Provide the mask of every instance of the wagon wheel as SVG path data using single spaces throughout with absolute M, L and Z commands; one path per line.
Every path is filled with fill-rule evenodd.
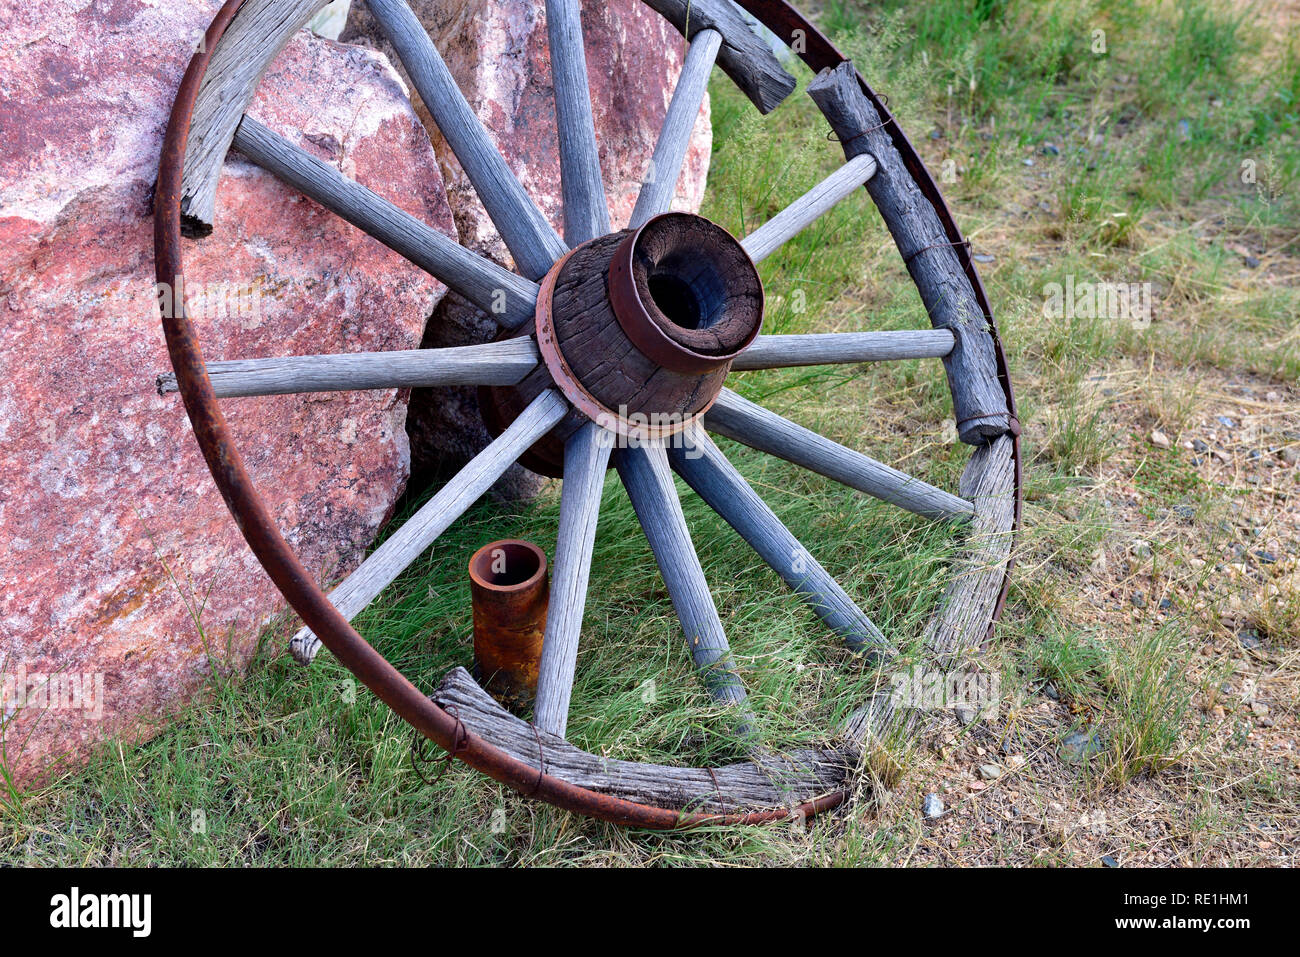
M 322 644 L 418 732 L 497 781 L 558 806 L 627 825 L 673 827 L 711 821 L 755 823 L 815 813 L 840 803 L 867 735 L 908 719 L 883 701 L 867 701 L 833 746 L 778 755 L 755 746 L 748 761 L 719 768 L 688 768 L 613 761 L 580 751 L 564 738 L 605 469 L 616 467 L 642 525 L 705 683 L 745 726 L 746 696 L 677 499 L 673 470 L 748 542 L 850 648 L 885 660 L 893 653 L 885 637 L 743 479 L 706 433 L 717 433 L 923 516 L 962 524 L 966 547 L 925 635 L 931 660 L 941 663 L 986 641 L 1003 605 L 1019 508 L 1018 422 L 991 310 L 965 244 L 924 165 L 884 105 L 839 52 L 795 10 L 779 0 L 739 2 L 819 74 L 808 89 L 844 150 L 844 165 L 742 241 L 698 216 L 666 213 L 714 62 L 767 114 L 794 89 L 795 80 L 728 0 L 645 0 L 691 42 L 653 157 L 657 176 L 641 190 L 628 231 L 611 232 L 600 178 L 577 0 L 546 0 L 562 172 L 564 239 L 555 233 L 510 173 L 405 0 L 369 0 L 369 4 L 517 263 L 515 274 L 463 248 L 243 114 L 264 70 L 289 37 L 324 5 L 324 0 L 229 0 L 215 17 L 180 86 L 163 147 L 156 201 L 156 259 L 160 283 L 182 276 L 182 230 L 210 229 L 220 165 L 230 147 L 393 249 L 499 320 L 507 336 L 485 346 L 205 363 L 181 302 L 163 320 L 174 372 L 159 388 L 179 390 L 214 478 L 259 562 L 306 624 L 291 645 L 302 661 Z M 285 541 L 247 475 L 218 400 L 227 396 L 475 384 L 500 434 L 327 597 Z M 453 670 L 432 698 L 413 685 L 352 629 L 348 622 L 523 455 L 563 476 L 553 583 L 533 725 L 505 713 L 462 668 Z M 730 371 L 906 359 L 942 359 L 961 440 L 974 447 L 957 494 L 932 486 L 787 420 L 723 387 Z M 922 296 L 931 330 L 761 336 L 762 290 L 754 265 L 863 184 L 877 205 Z

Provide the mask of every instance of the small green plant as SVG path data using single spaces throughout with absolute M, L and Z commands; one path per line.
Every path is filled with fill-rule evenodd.
M 1120 786 L 1142 775 L 1160 772 L 1180 761 L 1194 741 L 1193 701 L 1200 687 L 1187 676 L 1193 651 L 1182 630 L 1173 626 L 1148 632 L 1102 636 L 1083 632 L 1065 632 L 1046 636 L 1030 653 L 1041 675 L 1054 682 L 1062 699 L 1081 720 L 1083 738 L 1076 737 L 1073 759 L 1080 761 L 1086 780 Z
M 1254 625 L 1264 638 L 1279 648 L 1293 649 L 1300 646 L 1300 590 L 1289 584 L 1264 595 L 1253 617 Z

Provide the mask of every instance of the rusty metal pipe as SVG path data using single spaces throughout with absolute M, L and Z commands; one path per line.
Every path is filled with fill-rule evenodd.
M 549 598 L 548 568 L 545 553 L 533 543 L 520 540 L 501 540 L 484 545 L 471 557 L 468 568 L 471 586 L 475 666 L 480 685 L 507 708 L 518 713 L 530 705 L 535 695 Z

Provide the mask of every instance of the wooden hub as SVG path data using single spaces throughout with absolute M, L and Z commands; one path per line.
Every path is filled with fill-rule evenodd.
M 698 216 L 670 212 L 652 219 L 639 229 L 610 234 L 585 243 L 557 261 L 542 282 L 536 313 L 536 336 L 544 363 L 518 386 L 481 388 L 480 401 L 489 430 L 498 435 L 544 387 L 559 387 L 577 411 L 520 459 L 528 468 L 557 478 L 562 472 L 563 440 L 587 419 L 613 432 L 642 440 L 668 437 L 682 430 L 709 408 L 721 390 L 732 360 L 754 341 L 762 324 L 763 292 L 757 271 L 740 243 L 722 228 Z

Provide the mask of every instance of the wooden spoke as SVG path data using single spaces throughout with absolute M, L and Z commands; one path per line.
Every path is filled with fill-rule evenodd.
M 727 389 L 723 389 L 718 399 L 705 417 L 705 425 L 709 430 L 811 470 L 920 515 L 933 518 L 967 520 L 973 512 L 972 503 L 857 452 L 775 414 Z
M 530 279 L 539 279 L 548 271 L 553 262 L 567 250 L 563 242 L 525 192 L 466 101 L 432 41 L 405 0 L 368 0 L 368 5 L 397 54 L 438 127 L 460 163 L 521 272 Z
M 864 153 L 851 159 L 744 239 L 742 245 L 755 263 L 762 261 L 873 176 L 878 168 L 873 156 Z
M 664 449 L 660 444 L 619 449 L 615 463 L 652 550 L 685 635 L 693 659 L 711 695 L 720 702 L 742 708 L 740 719 L 742 734 L 754 731 L 754 720 L 745 706 L 746 693 L 738 675 L 720 619 L 688 530 Z
M 827 364 L 840 364 L 920 358 L 943 358 L 953 349 L 954 338 L 950 330 L 921 330 L 781 335 L 761 335 L 731 363 L 732 371 L 756 370 Z
M 223 398 L 334 391 L 428 387 L 451 385 L 517 385 L 540 361 L 536 343 L 530 336 L 483 344 L 458 347 L 344 354 L 312 355 L 208 362 L 207 369 L 216 397 Z M 157 376 L 157 385 L 160 395 L 178 390 L 174 371 Z
M 566 442 L 559 524 L 548 612 L 534 708 L 534 723 L 540 729 L 563 737 L 566 726 L 590 571 L 591 558 L 605 475 L 611 450 L 610 435 L 593 423 L 587 423 Z
M 801 595 L 824 622 L 842 637 L 851 650 L 892 655 L 893 651 L 884 636 L 823 566 L 815 560 L 702 430 L 696 425 L 682 443 L 668 451 L 674 469 L 708 505 L 735 529 L 792 589 Z
M 568 405 L 557 390 L 547 390 L 538 396 L 510 426 L 462 469 L 431 499 L 379 547 L 350 575 L 329 594 L 330 601 L 349 621 L 361 611 L 444 531 L 490 488 L 520 454 L 553 428 L 565 415 Z M 308 664 L 321 646 L 319 640 L 308 628 L 303 628 L 290 641 L 290 651 L 300 663 Z
M 244 117 L 236 131 L 232 147 L 308 197 L 338 215 L 444 282 L 447 286 L 509 328 L 518 327 L 533 316 L 539 286 L 466 249 L 408 213 L 359 184 L 341 175 L 338 170 L 296 146 L 250 117 Z
M 641 189 L 629 225 L 636 229 L 654 216 L 669 210 L 671 202 L 704 96 L 712 68 L 722 43 L 722 35 L 715 30 L 707 29 L 694 34 L 666 114 L 653 154 L 647 178 Z
M 556 108 L 566 242 L 572 247 L 610 232 L 608 208 L 601 175 L 588 82 L 579 0 L 546 0 L 546 10 L 550 58 Z

